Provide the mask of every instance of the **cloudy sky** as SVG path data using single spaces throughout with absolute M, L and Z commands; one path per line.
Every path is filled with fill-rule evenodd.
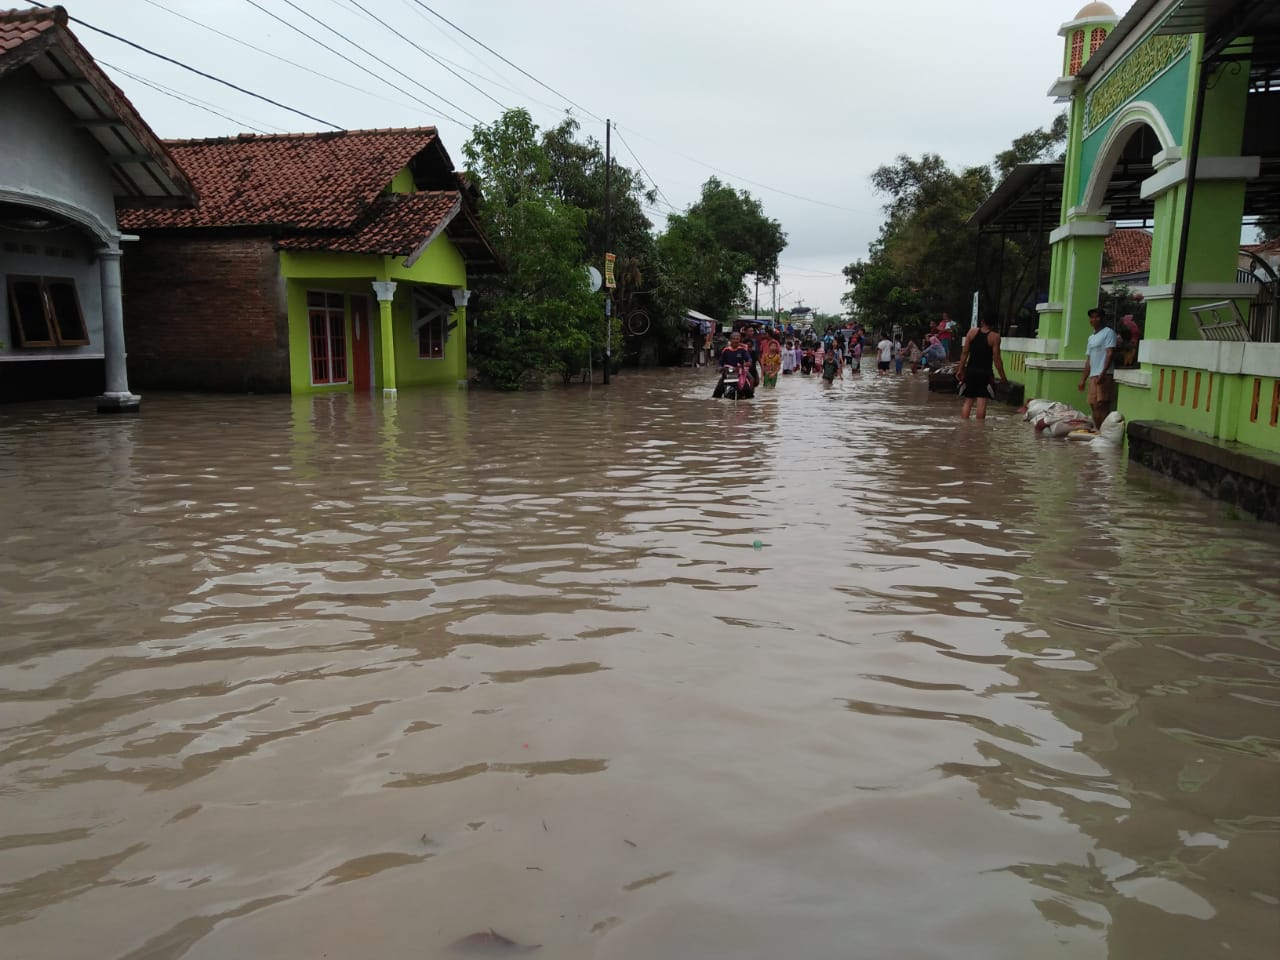
M 787 0 L 660 0 L 614 5 L 575 0 L 65 0 L 75 33 L 162 137 L 212 137 L 232 133 L 436 125 L 458 166 L 472 124 L 496 120 L 504 107 L 525 106 L 541 126 L 553 125 L 570 108 L 587 133 L 603 140 L 605 116 L 618 124 L 613 144 L 620 162 L 641 167 L 662 193 L 650 216 L 660 228 L 666 211 L 686 209 L 710 175 L 752 192 L 787 233 L 778 303 L 838 312 L 845 287 L 840 268 L 865 254 L 881 223 L 880 200 L 870 189 L 868 174 L 900 154 L 938 153 L 955 166 L 986 163 L 1015 136 L 1051 121 L 1058 108 L 1045 93 L 1059 71 L 1063 44 L 1056 32 L 1084 0 Z M 312 120 L 208 80 L 89 28 L 86 23 L 311 116 Z

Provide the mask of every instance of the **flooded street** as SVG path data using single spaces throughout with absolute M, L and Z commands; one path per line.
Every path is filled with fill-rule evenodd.
M 985 422 L 959 422 L 955 399 L 928 394 L 920 378 L 848 378 L 831 388 L 794 376 L 753 402 L 711 402 L 707 372 L 625 373 L 611 385 L 514 395 L 474 391 L 403 393 L 399 399 L 146 396 L 139 418 L 100 418 L 89 404 L 0 408 L 0 948 L 5 960 L 219 960 L 223 958 L 410 960 L 464 955 L 458 939 L 491 929 L 552 959 L 1269 958 L 1280 943 L 1280 534 L 1099 450 L 1038 437 L 1004 406 Z

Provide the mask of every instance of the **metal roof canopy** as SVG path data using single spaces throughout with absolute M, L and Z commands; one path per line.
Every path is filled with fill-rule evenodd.
M 967 221 L 988 233 L 1045 232 L 1058 227 L 1065 163 L 1019 164 Z M 1248 97 L 1242 155 L 1262 157 L 1259 175 L 1245 184 L 1244 217 L 1251 219 L 1280 219 L 1280 90 L 1253 94 Z M 1145 127 L 1130 137 L 1112 173 L 1105 199 L 1111 221 L 1152 223 L 1154 216 L 1154 200 L 1141 198 L 1141 183 L 1156 172 L 1150 160 L 1160 148 L 1151 131 Z

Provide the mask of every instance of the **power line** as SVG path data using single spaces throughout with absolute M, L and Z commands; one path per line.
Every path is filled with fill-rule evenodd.
M 775 193 L 805 202 L 856 214 L 862 211 L 788 191 L 732 173 L 678 151 L 672 150 L 632 129 L 634 134 L 685 159 L 698 164 L 729 178 Z M 422 0 L 412 0 L 416 4 L 519 72 L 597 121 L 604 122 L 599 116 L 548 85 L 433 9 Z M 628 148 L 634 158 L 635 153 Z M 619 129 L 616 123 L 614 129 Z
M 433 9 L 421 0 L 413 0 L 419 6 L 454 29 L 528 78 L 562 99 L 587 115 L 600 122 L 604 122 L 602 118 L 578 104 L 570 98 L 556 90 L 514 63 Z
M 337 130 L 342 130 L 340 126 L 291 107 L 193 67 L 183 62 L 159 53 L 104 29 L 99 28 L 76 17 L 68 15 L 69 20 L 82 26 L 123 43 L 128 46 L 218 83 L 287 111 Z
M 763 189 L 799 200 L 846 212 L 858 214 L 862 212 L 849 207 L 797 194 L 740 176 L 668 147 L 632 129 L 632 133 L 658 147 L 722 175 Z
M 398 101 L 392 100 L 374 91 L 370 91 L 337 78 L 328 75 L 263 48 L 165 6 L 157 0 L 144 0 L 149 4 L 173 16 L 268 57 L 359 93 L 401 106 L 409 106 Z
M 507 106 L 469 80 L 459 75 L 447 67 L 442 60 L 399 31 L 364 7 L 358 0 L 348 0 L 351 4 L 360 10 L 434 62 L 443 67 L 451 74 L 490 100 L 499 107 L 506 111 Z
M 835 272 L 823 271 L 810 268 L 802 268 L 787 264 L 779 263 L 779 268 L 788 270 L 789 272 L 808 273 L 815 277 L 842 277 L 845 275 L 841 272 Z
M 254 0 L 245 0 L 245 2 L 346 62 L 410 98 L 422 106 L 463 127 L 467 127 L 467 124 L 448 115 L 435 106 L 399 86 L 303 30 L 272 11 L 262 6 Z
M 239 126 L 245 126 L 258 133 L 267 134 L 268 131 L 256 126 L 244 119 L 238 119 L 215 109 L 213 104 L 181 93 L 174 89 L 150 80 L 99 58 L 95 58 L 97 63 L 155 91 L 219 117 Z M 284 128 L 276 127 L 263 121 L 257 121 L 282 133 Z
M 618 131 L 619 139 L 632 157 L 642 172 L 649 180 L 658 196 L 664 200 L 673 212 L 678 212 L 677 209 L 666 196 L 640 160 L 634 151 L 622 136 L 621 132 Z M 614 125 L 615 132 L 618 128 Z
M 374 60 L 406 79 L 415 84 L 429 94 L 439 99 L 478 123 L 482 122 L 479 118 L 462 107 L 446 98 L 359 44 L 347 37 L 335 28 L 297 5 L 293 0 L 281 0 L 288 6 L 329 31 Z M 247 0 L 256 7 L 262 9 L 255 0 Z

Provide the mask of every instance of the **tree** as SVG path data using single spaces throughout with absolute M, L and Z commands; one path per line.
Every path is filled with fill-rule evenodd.
M 777 277 L 779 256 L 786 245 L 786 236 L 778 222 L 767 217 L 760 202 L 744 190 L 735 190 L 712 177 L 703 185 L 700 198 L 683 213 L 669 217 L 666 231 L 658 238 L 661 271 L 660 282 L 673 298 L 683 297 L 685 306 L 716 317 L 725 317 L 747 300 L 744 277 L 752 273 L 760 282 L 771 282 Z
M 557 197 L 551 181 L 552 166 L 528 112 L 514 108 L 490 125 L 478 125 L 463 149 L 471 171 L 478 180 L 485 197 L 480 209 L 481 222 L 505 267 L 504 273 L 478 281 L 476 318 L 469 350 L 481 379 L 511 390 L 532 378 L 579 365 L 594 342 L 603 339 L 603 312 L 601 300 L 590 292 L 583 278 L 586 213 Z
M 925 319 L 947 311 L 957 317 L 967 316 L 972 292 L 981 288 L 981 299 L 994 320 L 1008 320 L 1027 298 L 1019 296 L 1035 258 L 1030 253 L 1038 239 L 1033 235 L 1003 236 L 999 244 L 981 243 L 977 228 L 967 221 L 994 189 L 993 171 L 1004 177 L 1018 164 L 1038 160 L 1056 151 L 1067 135 L 1066 113 L 1062 113 L 1050 125 L 1019 136 L 988 165 L 953 170 L 939 154 L 927 153 L 915 158 L 900 154 L 894 163 L 879 167 L 871 176 L 872 185 L 885 199 L 885 219 L 866 259 L 845 266 L 844 273 L 852 287 L 842 299 L 865 326 L 886 327 L 899 324 L 909 331 L 923 326 Z M 1031 293 L 1037 288 L 1038 277 L 1030 277 Z
M 650 335 L 668 355 L 674 352 L 685 329 L 680 305 L 670 305 L 656 295 L 654 279 L 659 270 L 653 225 L 644 212 L 644 204 L 656 204 L 656 194 L 637 173 L 613 159 L 609 173 L 609 230 L 606 238 L 604 212 L 606 159 L 600 143 L 592 137 L 577 141 L 580 125 L 576 119 L 569 117 L 543 135 L 542 145 L 550 163 L 550 188 L 561 201 L 583 210 L 587 217 L 583 238 L 587 253 L 587 262 L 602 268 L 606 252 L 615 254 L 617 286 L 612 292 L 614 314 L 621 322 L 634 311 L 644 311 L 651 319 Z M 614 357 L 620 356 L 622 322 L 613 324 L 618 337 L 612 350 Z
M 975 283 L 976 230 L 966 222 L 992 189 L 991 172 L 985 167 L 971 167 L 955 173 L 938 154 L 924 154 L 918 159 L 900 154 L 895 164 L 880 166 L 870 177 L 876 190 L 887 197 L 884 209 L 887 217 L 867 260 L 848 265 L 843 272 L 854 288 L 843 299 L 866 326 L 888 328 L 898 323 L 908 330 L 922 325 L 926 314 L 948 312 L 963 317 Z
M 1062 110 L 1047 128 L 1041 127 L 1023 134 L 1013 140 L 1009 148 L 997 154 L 994 164 L 998 177 L 1002 179 L 1008 176 L 1018 164 L 1039 162 L 1056 153 L 1060 153 L 1059 148 L 1066 142 L 1068 131 L 1068 113 Z

